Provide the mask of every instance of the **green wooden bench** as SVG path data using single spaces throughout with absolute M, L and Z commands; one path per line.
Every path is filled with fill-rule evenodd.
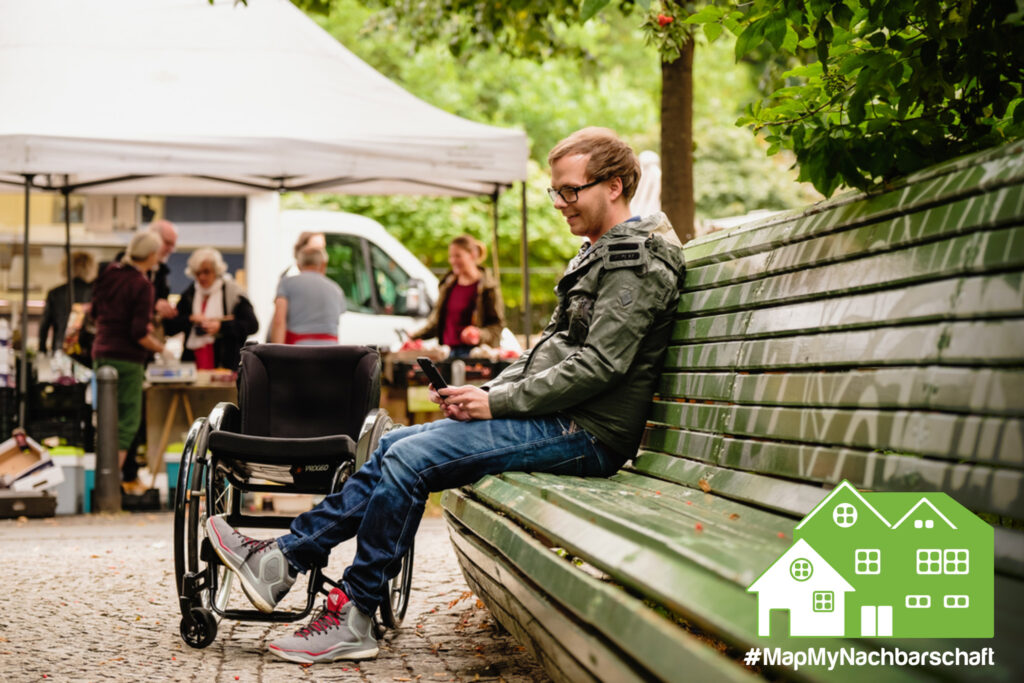
M 1024 485 L 1024 144 L 1014 144 L 929 169 L 884 192 L 836 198 L 800 212 L 696 240 L 685 247 L 688 269 L 674 334 L 640 451 L 632 462 L 608 480 L 514 473 L 485 478 L 470 488 L 447 492 L 442 503 L 465 579 L 498 620 L 532 652 L 555 680 L 751 680 L 756 674 L 800 680 L 1020 680 L 1024 670 Z M 789 638 L 784 617 L 772 621 L 772 637 L 758 637 L 758 597 L 745 589 L 794 543 L 794 526 L 844 479 L 863 492 L 945 492 L 995 526 L 995 639 Z M 751 646 L 800 650 L 821 645 L 869 654 L 883 647 L 915 651 L 994 648 L 995 668 L 899 668 L 743 666 L 743 655 Z

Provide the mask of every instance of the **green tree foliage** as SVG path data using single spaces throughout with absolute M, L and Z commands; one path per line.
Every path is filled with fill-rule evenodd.
M 558 27 L 561 37 L 578 48 L 538 60 L 517 58 L 493 48 L 468 50 L 454 58 L 446 41 L 419 44 L 407 32 L 408 21 L 392 22 L 357 0 L 333 0 L 329 13 L 310 16 L 368 64 L 421 99 L 457 115 L 492 125 L 524 128 L 531 142 L 528 194 L 529 256 L 535 325 L 545 322 L 553 302 L 553 284 L 579 245 L 544 193 L 548 183 L 546 153 L 560 138 L 585 125 L 607 125 L 615 129 L 637 149 L 660 149 L 659 115 L 660 81 L 658 47 L 647 42 L 635 16 L 605 10 L 595 21 Z M 780 158 L 766 159 L 763 144 L 733 124 L 745 103 L 757 96 L 753 71 L 747 64 L 732 65 L 732 36 L 704 46 L 694 68 L 696 82 L 709 85 L 697 89 L 694 96 L 697 214 L 704 218 L 739 214 L 756 209 L 781 209 L 804 205 L 815 198 Z M 290 208 L 321 207 L 357 212 L 378 220 L 432 268 L 446 269 L 447 242 L 465 231 L 491 244 L 491 199 L 487 198 L 355 197 L 351 196 L 287 195 L 284 204 Z M 500 197 L 499 250 L 504 298 L 514 312 L 523 300 L 520 272 L 520 190 L 518 186 Z M 511 314 L 510 325 L 518 329 L 518 313 Z
M 841 185 L 865 189 L 934 163 L 1024 136 L 1024 31 L 1022 25 L 1023 4 L 1015 0 L 753 0 L 741 7 L 728 1 L 705 6 L 685 19 L 685 24 L 702 25 L 709 38 L 723 33 L 723 27 L 736 35 L 736 59 L 772 52 L 769 95 L 754 104 L 738 122 L 766 135 L 770 154 L 787 148 L 795 153 L 802 178 L 829 196 Z

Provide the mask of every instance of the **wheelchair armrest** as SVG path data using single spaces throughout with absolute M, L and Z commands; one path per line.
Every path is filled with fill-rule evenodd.
M 237 432 L 240 428 L 240 413 L 239 408 L 235 404 L 228 402 L 218 402 L 210 414 L 208 420 L 211 430 L 223 430 L 231 432 Z

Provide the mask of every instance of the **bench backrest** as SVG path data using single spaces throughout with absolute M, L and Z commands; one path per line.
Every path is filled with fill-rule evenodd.
M 853 200 L 840 198 L 800 214 L 785 216 L 695 241 L 686 248 L 688 271 L 661 385 L 635 470 L 797 517 L 809 512 L 831 486 L 846 478 L 857 488 L 879 491 L 943 491 L 996 525 L 997 569 L 1024 577 L 1024 547 L 1019 530 L 1024 516 L 1024 144 L 1019 143 L 930 169 L 887 192 Z

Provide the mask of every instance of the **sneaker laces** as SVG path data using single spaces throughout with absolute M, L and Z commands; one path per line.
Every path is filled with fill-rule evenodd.
M 236 531 L 234 532 L 239 536 L 243 547 L 249 549 L 248 557 L 258 554 L 272 544 L 276 544 L 276 539 L 257 539 L 246 536 Z
M 338 612 L 335 612 L 327 608 L 326 601 L 314 614 L 310 622 L 305 626 L 301 628 L 294 633 L 295 637 L 307 638 L 317 633 L 323 632 L 341 625 Z

